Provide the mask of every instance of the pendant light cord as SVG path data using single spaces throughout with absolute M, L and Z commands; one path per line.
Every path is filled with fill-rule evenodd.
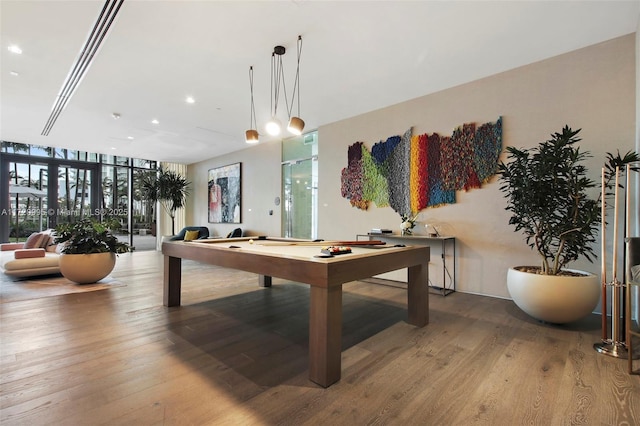
M 250 84 L 251 101 L 250 122 L 250 129 L 257 129 L 256 119 L 255 112 L 254 99 L 253 68 L 254 67 L 250 66 L 249 74 Z
M 271 87 L 270 108 L 271 116 L 273 117 L 275 116 L 274 109 L 274 98 L 275 100 L 274 87 L 275 74 L 276 62 L 275 53 L 276 52 L 272 53 L 271 66 Z M 277 101 L 276 103 L 276 110 L 277 108 Z
M 294 87 L 292 95 L 292 101 L 291 106 L 288 110 L 289 119 L 291 118 L 294 102 L 297 93 L 297 108 L 298 118 L 300 115 L 300 85 L 299 80 L 300 66 L 300 62 L 302 47 L 302 38 L 299 34 L 297 42 L 297 63 L 296 74 L 294 82 Z
M 272 55 L 272 80 L 271 84 L 272 102 L 271 107 L 272 117 L 276 117 L 279 99 L 280 88 L 281 82 L 283 87 L 287 110 L 288 108 L 288 103 L 286 89 L 286 85 L 284 80 L 284 76 L 282 60 L 282 54 L 278 54 L 274 52 Z

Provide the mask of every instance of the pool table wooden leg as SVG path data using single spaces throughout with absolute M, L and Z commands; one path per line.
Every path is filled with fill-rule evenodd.
M 413 325 L 422 327 L 429 323 L 429 302 L 428 279 L 428 264 L 424 263 L 419 265 L 412 266 L 408 268 L 408 301 L 408 322 Z
M 259 281 L 258 283 L 260 287 L 271 287 L 272 285 L 272 277 L 270 276 L 263 275 L 259 275 Z
M 179 306 L 181 302 L 181 258 L 178 258 L 164 255 L 164 260 L 163 304 L 166 306 Z
M 309 376 L 310 380 L 324 387 L 328 387 L 339 380 L 341 375 L 341 342 L 342 320 L 342 285 L 326 288 L 310 286 L 309 333 Z

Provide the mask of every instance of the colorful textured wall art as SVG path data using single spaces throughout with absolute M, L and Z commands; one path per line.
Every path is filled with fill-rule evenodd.
M 412 135 L 412 129 L 407 130 L 403 136 L 394 136 L 373 145 L 370 152 L 361 141 L 348 147 L 348 166 L 341 171 L 341 195 L 349 200 L 352 206 L 366 211 L 372 202 L 379 207 L 389 206 L 401 216 L 412 216 L 425 208 L 454 203 L 456 191 L 478 188 L 495 174 L 502 147 L 502 117 L 495 122 L 485 123 L 476 128 L 476 123 L 464 124 L 453 131 L 451 137 L 434 134 Z

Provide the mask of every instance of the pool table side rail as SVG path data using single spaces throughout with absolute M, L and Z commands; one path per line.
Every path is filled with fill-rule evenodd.
M 192 260 L 245 271 L 267 276 L 271 276 L 322 287 L 340 285 L 347 282 L 365 278 L 391 271 L 425 263 L 429 261 L 429 250 L 428 246 L 402 247 L 392 247 L 381 249 L 374 249 L 368 254 L 351 254 L 325 259 L 319 259 L 262 253 L 246 252 L 241 249 L 235 249 L 180 242 L 163 242 L 162 251 L 165 256 Z

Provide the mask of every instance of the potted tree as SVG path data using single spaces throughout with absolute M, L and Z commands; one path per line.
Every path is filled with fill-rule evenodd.
M 539 254 L 539 264 L 535 266 L 523 266 L 510 268 L 507 278 L 508 290 L 516 305 L 533 317 L 550 323 L 564 323 L 574 321 L 591 313 L 598 303 L 600 294 L 600 284 L 597 276 L 586 272 L 565 269 L 568 264 L 583 256 L 592 263 L 594 256 L 593 245 L 598 234 L 601 217 L 598 199 L 590 198 L 588 192 L 597 185 L 588 175 L 583 162 L 590 154 L 582 151 L 576 144 L 582 139 L 577 136 L 581 129 L 573 130 L 565 125 L 561 132 L 552 134 L 550 139 L 531 149 L 506 148 L 509 162 L 499 164 L 498 168 L 501 184 L 500 189 L 508 200 L 506 209 L 512 213 L 509 223 L 515 226 L 515 231 L 524 233 L 527 244 Z
M 95 282 L 105 277 L 112 271 L 115 264 L 116 254 L 128 252 L 130 248 L 128 244 L 118 240 L 116 236 L 111 231 L 120 226 L 116 220 L 108 220 L 101 223 L 93 219 L 84 219 L 76 222 L 60 224 L 56 228 L 56 237 L 55 242 L 61 244 L 60 271 L 69 280 L 82 284 Z
M 157 176 L 148 174 L 145 175 L 142 181 L 142 191 L 144 196 L 149 200 L 153 202 L 159 202 L 170 217 L 172 221 L 172 235 L 175 235 L 175 216 L 177 209 L 184 207 L 186 199 L 189 194 L 189 185 L 192 183 L 174 171 L 164 169 L 160 166 Z

